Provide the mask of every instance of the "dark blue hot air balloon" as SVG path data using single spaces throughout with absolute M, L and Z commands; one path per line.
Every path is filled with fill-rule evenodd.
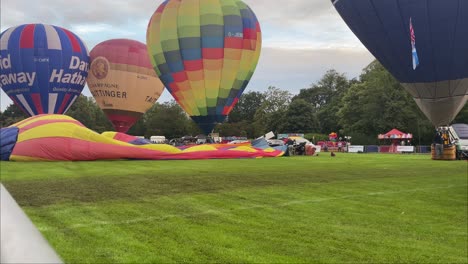
M 44 24 L 26 24 L 4 30 L 0 36 L 0 86 L 7 95 L 29 116 L 46 113 L 51 113 L 61 114 L 67 111 L 70 106 L 80 94 L 85 84 L 89 66 L 89 56 L 87 48 L 77 35 L 63 28 Z
M 455 117 L 465 104 L 468 98 L 468 1 L 464 0 L 331 0 L 336 9 L 352 31 L 383 66 L 398 80 L 413 97 L 420 108 L 435 126 L 448 125 Z

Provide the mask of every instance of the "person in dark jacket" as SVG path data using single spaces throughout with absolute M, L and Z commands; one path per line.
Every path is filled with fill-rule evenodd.
M 438 156 L 442 155 L 443 151 L 443 140 L 442 136 L 440 132 L 436 130 L 436 133 L 434 137 L 434 144 L 435 152 L 436 156 Z

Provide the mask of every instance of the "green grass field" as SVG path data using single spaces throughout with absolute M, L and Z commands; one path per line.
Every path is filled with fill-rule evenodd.
M 338 154 L 333 158 L 326 154 L 315 157 L 293 157 L 254 159 L 175 161 L 122 161 L 31 163 L 1 162 L 1 180 L 66 263 L 170 263 L 174 262 L 279 263 L 468 263 L 468 231 L 468 163 L 464 161 L 432 161 L 428 155 Z

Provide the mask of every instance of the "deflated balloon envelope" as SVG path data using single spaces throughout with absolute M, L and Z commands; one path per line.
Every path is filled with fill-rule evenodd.
M 390 1 L 374 0 L 332 0 L 335 8 L 350 28 L 366 47 L 393 76 L 400 81 L 405 88 L 413 97 L 420 108 L 435 126 L 447 125 L 452 121 L 465 104 L 468 98 L 468 0 L 446 0 L 442 1 L 428 0 L 394 0 Z
M 239 0 L 202 0 L 198 1 L 178 0 L 169 0 L 163 2 L 154 13 L 149 23 L 147 31 L 147 44 L 152 63 L 158 75 L 168 90 L 179 104 L 192 118 L 205 133 L 209 133 L 217 123 L 222 122 L 236 104 L 253 74 L 259 58 L 261 47 L 261 30 L 255 14 L 246 4 Z
M 91 50 L 91 66 L 88 81 L 89 88 L 96 101 L 112 123 L 118 132 L 125 132 L 155 103 L 162 93 L 164 89 L 163 85 L 152 68 L 145 44 L 134 40 L 124 39 L 112 39 L 100 43 Z
M 20 107 L 25 113 L 31 116 L 44 113 L 57 114 L 65 113 L 80 94 L 85 84 L 89 66 L 89 57 L 87 49 L 84 43 L 78 36 L 66 29 L 52 25 L 42 24 L 26 24 L 9 28 L 0 35 L 0 86 L 16 105 Z

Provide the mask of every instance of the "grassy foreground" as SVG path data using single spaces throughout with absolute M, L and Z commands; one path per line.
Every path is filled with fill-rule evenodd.
M 172 263 L 176 262 L 283 263 L 468 263 L 468 231 L 468 163 L 464 161 L 431 161 L 429 156 L 410 155 L 346 154 L 339 153 L 333 158 L 325 154 L 315 157 L 296 157 L 226 160 L 166 161 L 121 161 L 34 163 L 1 162 L 1 180 L 66 263 Z

